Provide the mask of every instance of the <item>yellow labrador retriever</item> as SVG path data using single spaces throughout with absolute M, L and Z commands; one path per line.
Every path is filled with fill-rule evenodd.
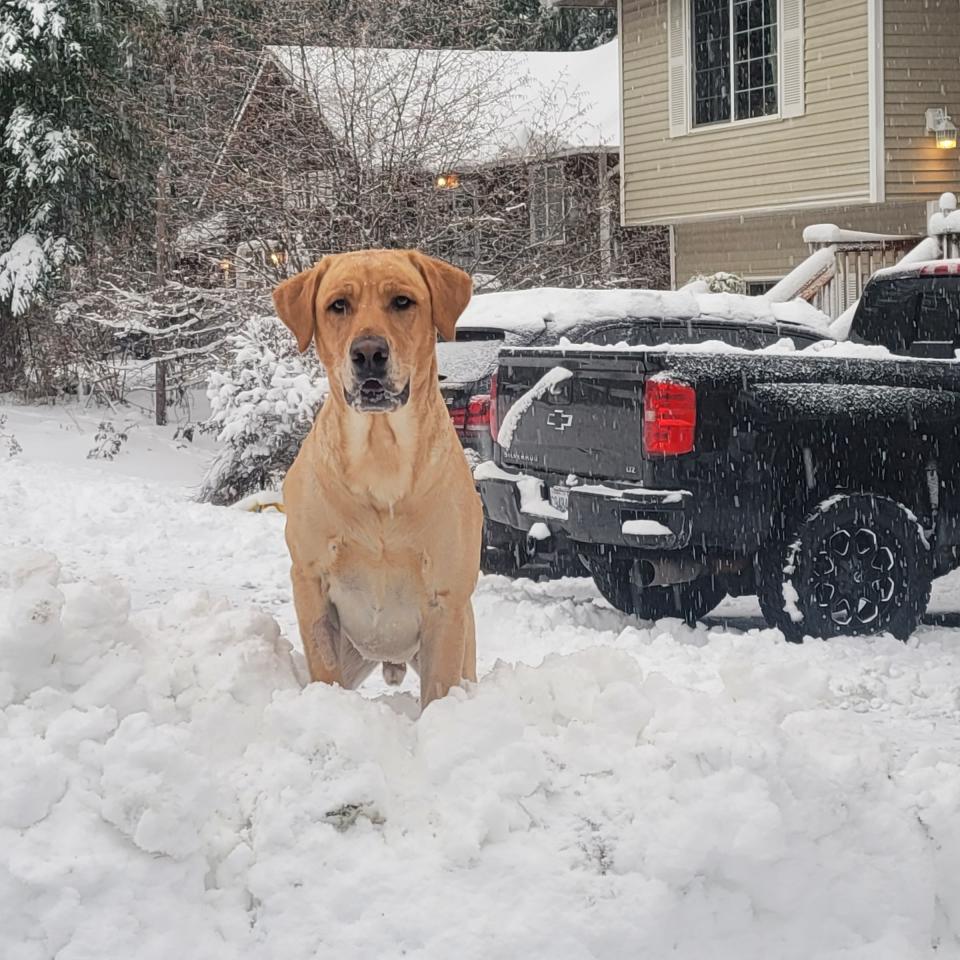
M 316 266 L 281 283 L 273 293 L 278 315 L 296 336 L 301 353 L 313 342 L 330 379 L 329 395 L 283 484 L 287 543 L 291 555 L 293 595 L 311 679 L 354 688 L 381 662 L 388 683 L 400 683 L 409 662 L 419 673 L 422 708 L 465 679 L 476 680 L 475 634 L 471 598 L 478 576 L 483 514 L 469 469 L 439 390 L 435 347 L 437 330 L 448 341 L 471 295 L 471 278 L 456 267 L 413 251 L 372 250 L 325 257 Z

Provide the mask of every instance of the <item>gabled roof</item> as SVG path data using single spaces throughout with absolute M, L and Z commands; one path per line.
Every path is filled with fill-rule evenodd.
M 593 50 L 568 52 L 270 46 L 265 52 L 313 102 L 334 134 L 345 138 L 359 111 L 364 116 L 364 138 L 376 140 L 381 134 L 395 151 L 394 130 L 399 125 L 415 131 L 419 147 L 435 133 L 439 165 L 484 162 L 544 150 L 544 143 L 552 152 L 618 147 L 620 138 L 618 42 L 614 40 Z M 464 136 L 464 127 L 473 129 L 473 137 Z
M 362 161 L 376 162 L 389 150 L 394 157 L 407 146 L 417 151 L 417 161 L 439 170 L 517 157 L 559 155 L 620 146 L 619 55 L 617 39 L 588 51 L 559 52 L 299 46 L 268 46 L 264 50 L 259 71 L 241 105 L 215 165 L 214 175 L 243 117 L 265 64 L 275 64 L 316 106 L 327 127 Z

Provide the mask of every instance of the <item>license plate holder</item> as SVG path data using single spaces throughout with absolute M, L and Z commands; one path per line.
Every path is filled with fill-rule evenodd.
M 570 488 L 563 485 L 554 485 L 549 487 L 549 501 L 552 508 L 560 512 L 564 513 L 568 512 Z

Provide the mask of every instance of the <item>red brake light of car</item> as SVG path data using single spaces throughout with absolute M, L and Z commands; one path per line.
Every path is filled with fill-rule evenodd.
M 448 407 L 448 411 L 456 431 L 461 434 L 465 428 L 467 408 L 462 407 Z
M 489 402 L 489 427 L 492 438 L 496 441 L 499 430 L 499 423 L 497 411 L 497 394 L 498 376 L 496 372 L 491 376 Z
M 645 450 L 648 454 L 665 455 L 677 455 L 693 451 L 696 425 L 696 391 L 688 385 L 665 380 L 650 380 L 645 384 L 643 410 L 643 441 Z
M 960 274 L 960 260 L 956 259 L 927 264 L 919 270 L 919 276 L 931 276 L 954 275 Z
M 471 398 L 466 409 L 465 429 L 470 432 L 483 432 L 489 428 L 489 423 L 491 404 L 491 398 L 487 395 L 476 395 Z

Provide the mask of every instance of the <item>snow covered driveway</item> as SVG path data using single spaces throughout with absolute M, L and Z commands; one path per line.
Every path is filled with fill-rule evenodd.
M 960 630 L 925 626 L 908 646 L 888 639 L 786 645 L 772 631 L 640 624 L 608 608 L 586 580 L 545 585 L 484 577 L 476 596 L 481 683 L 434 705 L 417 721 L 411 680 L 399 695 L 371 682 L 361 695 L 299 682 L 300 662 L 285 643 L 293 627 L 281 517 L 192 504 L 185 485 L 198 479 L 204 452 L 179 449 L 142 427 L 114 463 L 85 461 L 89 428 L 43 412 L 5 408 L 24 453 L 0 464 L 0 951 L 3 960 L 158 960 L 350 958 L 648 958 L 900 960 L 960 956 Z M 949 582 L 939 589 L 940 608 L 960 610 Z M 748 618 L 756 608 L 741 602 L 726 610 Z

